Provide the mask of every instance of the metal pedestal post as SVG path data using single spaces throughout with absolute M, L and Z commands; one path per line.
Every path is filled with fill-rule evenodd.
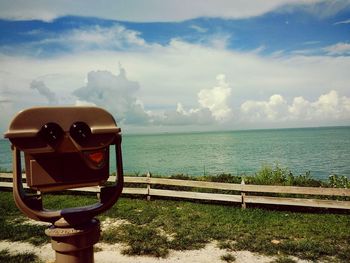
M 51 237 L 52 248 L 56 251 L 56 263 L 94 263 L 94 258 L 93 245 L 97 243 L 99 239 L 100 235 L 100 225 L 98 219 L 92 219 L 90 222 L 81 226 L 70 227 L 53 226 L 45 230 L 47 236 Z

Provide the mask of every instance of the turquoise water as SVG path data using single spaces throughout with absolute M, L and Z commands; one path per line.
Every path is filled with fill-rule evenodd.
M 344 175 L 350 177 L 350 127 L 328 127 L 321 128 L 284 129 L 197 133 L 141 135 L 123 135 L 123 160 L 125 173 L 141 174 L 149 171 L 155 174 L 168 175 L 181 173 L 191 175 L 216 174 L 221 173 L 244 174 L 252 174 L 260 169 L 262 165 L 277 163 L 283 167 L 288 167 L 295 174 L 304 173 L 311 170 L 311 176 L 322 179 L 332 174 Z M 11 165 L 10 147 L 8 141 L 0 140 L 0 167 L 10 169 Z M 116 166 L 111 163 L 112 169 Z

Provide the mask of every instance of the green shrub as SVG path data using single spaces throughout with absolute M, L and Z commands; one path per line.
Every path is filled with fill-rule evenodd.
M 339 188 L 350 188 L 350 181 L 346 176 L 330 175 L 329 178 L 329 185 L 330 187 Z
M 195 180 L 195 178 L 193 177 L 188 176 L 190 175 L 180 174 L 174 174 L 176 175 L 172 175 L 168 178 L 171 179 L 186 180 Z
M 287 168 L 283 168 L 276 164 L 275 166 L 271 166 L 267 165 L 263 166 L 254 176 L 244 176 L 245 183 L 249 184 L 264 185 L 273 185 L 294 186 L 302 186 L 313 187 L 328 186 L 328 184 L 316 179 L 312 178 L 310 170 L 304 173 L 306 174 L 295 175 Z
M 212 176 L 204 176 L 202 177 L 204 181 L 218 182 L 227 183 L 233 183 L 237 184 L 241 183 L 242 179 L 242 177 L 240 176 L 236 176 L 229 174 L 224 173 L 220 174 Z

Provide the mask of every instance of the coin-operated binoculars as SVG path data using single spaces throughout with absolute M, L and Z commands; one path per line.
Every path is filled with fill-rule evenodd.
M 79 262 L 93 262 L 93 245 L 98 242 L 100 235 L 100 228 L 99 221 L 93 217 L 112 207 L 120 196 L 123 188 L 123 175 L 120 128 L 117 127 L 112 115 L 100 108 L 92 107 L 43 107 L 27 109 L 21 112 L 14 118 L 5 137 L 11 141 L 13 154 L 13 193 L 16 204 L 21 211 L 32 219 L 53 223 L 51 227 L 44 232 L 52 239 L 52 246 L 56 253 L 56 262 L 74 263 Z M 54 211 L 45 209 L 42 202 L 42 193 L 57 191 L 86 186 L 100 186 L 99 201 L 95 204 L 83 207 L 68 208 Z M 116 165 L 116 182 L 112 185 L 105 185 L 109 177 L 109 149 L 111 145 L 115 145 Z M 36 191 L 36 194 L 28 194 L 23 190 L 21 160 L 21 150 L 24 154 L 26 181 L 29 188 Z

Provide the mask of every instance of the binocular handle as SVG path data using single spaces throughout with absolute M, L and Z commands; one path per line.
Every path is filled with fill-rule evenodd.
M 49 222 L 58 226 L 72 226 L 82 224 L 89 221 L 97 215 L 111 208 L 119 198 L 122 192 L 124 183 L 122 158 L 121 143 L 121 134 L 116 134 L 113 144 L 115 145 L 116 169 L 116 183 L 112 186 L 106 186 L 102 187 L 99 195 L 100 202 L 92 205 L 81 207 L 70 208 L 59 210 L 47 210 L 43 208 L 41 194 L 27 195 L 26 194 L 23 189 L 21 164 L 20 151 L 17 147 L 13 146 L 13 172 L 14 176 L 13 183 L 13 193 L 15 202 L 19 209 L 29 217 L 35 220 Z

